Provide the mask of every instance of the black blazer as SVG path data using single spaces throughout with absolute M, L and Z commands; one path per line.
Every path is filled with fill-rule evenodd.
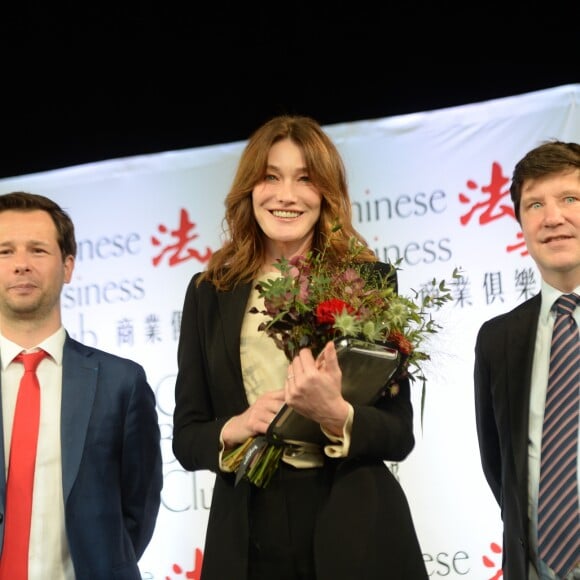
M 234 488 L 234 476 L 220 471 L 218 464 L 219 436 L 225 421 L 248 408 L 242 377 L 240 357 L 240 332 L 252 284 L 243 284 L 228 292 L 217 292 L 211 283 L 196 284 L 197 273 L 190 282 L 185 296 L 178 352 L 179 369 L 176 381 L 173 444 L 174 455 L 186 470 L 210 470 L 216 474 L 205 544 L 202 576 L 204 580 L 246 579 L 247 569 L 249 524 L 248 519 L 249 484 L 244 481 Z M 374 406 L 355 407 L 349 458 L 335 461 L 332 491 L 319 515 L 314 545 L 319 580 L 382 580 L 387 576 L 393 580 L 427 580 L 427 575 L 406 498 L 398 482 L 385 465 L 384 460 L 402 461 L 414 447 L 413 418 L 409 382 L 401 381 L 399 396 L 385 396 Z
M 474 374 L 476 424 L 483 471 L 490 487 L 500 507 L 504 527 L 503 538 L 503 572 L 505 580 L 528 580 L 529 546 L 528 495 L 528 442 L 531 377 L 535 340 L 542 297 L 538 294 L 506 314 L 495 317 L 482 325 L 476 338 Z

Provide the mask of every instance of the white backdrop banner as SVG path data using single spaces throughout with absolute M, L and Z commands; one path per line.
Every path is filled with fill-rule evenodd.
M 450 280 L 454 267 L 462 269 L 462 279 L 453 286 L 454 300 L 435 314 L 443 329 L 431 342 L 431 360 L 424 368 L 428 382 L 423 425 L 420 420 L 420 385 L 414 390 L 417 445 L 407 460 L 390 466 L 407 493 L 430 577 L 494 580 L 501 576 L 502 530 L 499 509 L 488 488 L 480 466 L 474 416 L 472 373 L 475 336 L 483 320 L 509 310 L 539 290 L 540 277 L 525 248 L 509 197 L 510 177 L 516 160 L 543 141 L 551 138 L 580 142 L 580 88 L 579 84 L 447 109 L 325 127 L 343 155 L 347 167 L 355 224 L 382 260 L 401 260 L 400 292 L 413 297 L 433 278 Z M 154 536 L 139 565 L 145 580 L 198 579 L 214 478 L 209 472 L 186 473 L 172 456 L 171 443 L 177 344 L 182 303 L 188 282 L 220 245 L 223 202 L 245 141 L 230 144 L 118 159 L 0 180 L 0 193 L 21 190 L 50 196 L 70 213 L 76 226 L 79 249 L 73 281 L 63 290 L 64 325 L 77 340 L 141 362 L 156 393 L 163 442 L 164 480 L 162 503 Z

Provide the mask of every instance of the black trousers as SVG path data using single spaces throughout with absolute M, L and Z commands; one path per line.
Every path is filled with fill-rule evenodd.
M 281 462 L 278 471 L 265 489 L 253 487 L 250 505 L 250 539 L 248 580 L 316 580 L 313 547 L 313 539 L 317 515 L 319 507 L 328 495 L 332 471 L 327 467 L 307 469 L 296 469 Z

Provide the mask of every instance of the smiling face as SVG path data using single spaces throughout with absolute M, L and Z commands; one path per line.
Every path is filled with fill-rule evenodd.
M 34 323 L 35 327 L 41 327 L 48 333 L 56 331 L 60 325 L 60 294 L 64 283 L 70 282 L 74 265 L 74 258 L 70 255 L 63 259 L 57 239 L 56 227 L 49 214 L 42 210 L 23 211 L 7 210 L 0 212 L 0 319 L 3 331 L 9 326 L 23 321 Z
M 535 261 L 544 279 L 551 285 L 564 292 L 570 292 L 580 284 L 580 170 L 575 169 L 524 182 L 522 189 L 521 204 L 520 208 L 522 229 L 529 253 Z
M 291 139 L 284 139 L 275 143 L 269 151 L 265 178 L 255 186 L 252 193 L 252 204 L 255 217 L 266 238 L 267 255 L 266 263 L 271 264 L 281 256 L 288 258 L 308 252 L 311 247 L 315 225 L 320 217 L 322 196 L 312 183 L 306 167 L 301 149 Z

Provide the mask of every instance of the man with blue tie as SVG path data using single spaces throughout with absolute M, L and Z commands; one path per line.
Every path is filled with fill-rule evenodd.
M 521 227 L 527 248 L 541 275 L 541 292 L 505 314 L 496 317 L 482 324 L 476 339 L 474 373 L 476 421 L 483 472 L 500 507 L 503 524 L 503 576 L 505 580 L 580 580 L 580 535 L 578 453 L 578 427 L 580 412 L 580 221 L 580 144 L 551 140 L 541 144 L 527 153 L 515 166 L 510 189 L 516 217 Z
M 71 282 L 76 254 L 75 230 L 69 215 L 48 197 L 22 192 L 0 195 L 0 405 L 0 450 L 0 580 L 140 580 L 138 561 L 152 537 L 160 504 L 162 469 L 159 428 L 154 394 L 147 381 L 144 369 L 137 363 L 82 344 L 71 338 L 62 324 L 60 296 L 64 284 Z M 25 383 L 39 401 L 20 405 Z M 33 441 L 29 466 L 20 466 L 27 453 L 22 437 Z M 24 361 L 32 352 L 38 359 L 30 369 Z M 36 406 L 36 415 L 33 420 L 30 409 Z

